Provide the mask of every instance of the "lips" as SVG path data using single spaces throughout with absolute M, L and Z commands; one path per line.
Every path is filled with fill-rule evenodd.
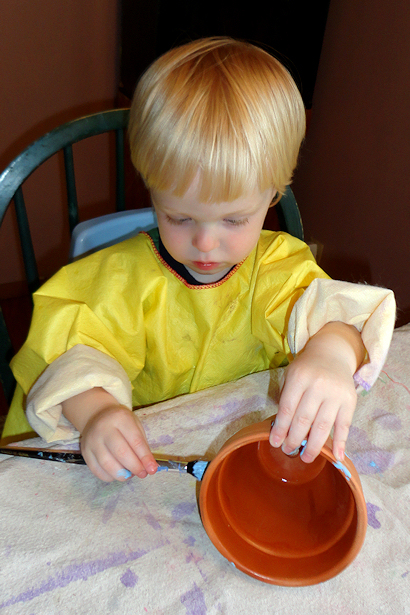
M 209 271 L 218 267 L 220 263 L 216 262 L 210 262 L 194 261 L 193 264 L 197 269 L 204 271 Z

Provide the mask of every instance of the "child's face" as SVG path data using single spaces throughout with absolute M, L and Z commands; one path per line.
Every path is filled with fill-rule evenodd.
M 273 187 L 262 193 L 256 190 L 231 202 L 213 203 L 201 203 L 197 196 L 198 191 L 197 182 L 193 183 L 183 197 L 177 197 L 167 191 L 151 191 L 151 198 L 156 211 L 161 239 L 165 247 L 174 259 L 184 265 L 198 281 L 211 283 L 222 278 L 230 268 L 244 260 L 256 245 L 270 204 L 275 193 Z

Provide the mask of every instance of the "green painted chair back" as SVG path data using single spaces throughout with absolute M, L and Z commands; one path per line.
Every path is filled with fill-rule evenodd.
M 39 166 L 58 151 L 63 150 L 64 158 L 69 224 L 71 232 L 79 220 L 72 145 L 77 142 L 89 137 L 114 130 L 116 135 L 116 149 L 117 183 L 116 187 L 117 203 L 117 211 L 125 210 L 124 183 L 124 130 L 127 125 L 129 113 L 128 109 L 119 109 L 99 113 L 83 117 L 67 123 L 44 135 L 29 146 L 9 164 L 0 176 L 0 225 L 11 201 L 14 201 L 27 280 L 30 290 L 35 290 L 39 283 L 37 268 L 23 194 L 22 184 Z
M 30 292 L 34 292 L 39 285 L 39 277 L 28 220 L 22 185 L 27 178 L 44 162 L 59 151 L 63 150 L 69 225 L 70 233 L 79 221 L 73 152 L 73 144 L 84 139 L 109 131 L 115 131 L 116 155 L 116 211 L 125 210 L 124 159 L 124 132 L 127 126 L 129 114 L 129 109 L 116 109 L 90 115 L 69 122 L 47 133 L 30 145 L 14 159 L 0 175 L 0 224 L 2 223 L 5 213 L 13 200 L 14 204 L 27 283 Z M 14 390 L 15 381 L 8 364 L 14 351 L 7 330 L 3 316 L 0 310 L 0 378 L 8 403 Z

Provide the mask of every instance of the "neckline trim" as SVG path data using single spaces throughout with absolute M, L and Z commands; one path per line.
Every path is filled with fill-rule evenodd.
M 244 261 L 242 261 L 236 265 L 219 281 L 207 284 L 205 283 L 201 283 L 197 285 L 191 284 L 188 282 L 166 262 L 159 252 L 153 238 L 151 236 L 148 232 L 142 230 L 142 234 L 148 237 L 149 240 L 156 256 L 163 266 L 169 271 L 189 289 L 198 290 L 205 288 L 215 288 L 220 286 L 228 280 L 240 267 Z

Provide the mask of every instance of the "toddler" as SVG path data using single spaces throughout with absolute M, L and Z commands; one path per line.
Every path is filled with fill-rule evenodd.
M 319 268 L 305 244 L 287 234 L 261 230 L 268 210 L 280 199 L 291 180 L 305 128 L 305 111 L 298 89 L 286 69 L 272 56 L 256 46 L 227 38 L 218 37 L 198 40 L 167 52 L 152 64 L 140 80 L 131 107 L 129 133 L 133 163 L 149 188 L 159 228 L 98 252 L 62 269 L 35 293 L 33 320 L 27 341 L 11 363 L 18 384 L 6 428 L 9 434 L 28 429 L 22 414 L 25 395 L 28 422 L 47 441 L 71 439 L 81 434 L 81 451 L 91 471 L 105 482 L 156 473 L 157 467 L 134 408 L 244 377 L 254 372 L 289 364 L 270 443 L 289 453 L 307 439 L 301 459 L 310 463 L 318 454 L 334 426 L 334 455 L 342 462 L 359 386 L 369 389 L 375 381 L 385 359 L 394 326 L 394 299 L 391 290 L 333 281 Z

